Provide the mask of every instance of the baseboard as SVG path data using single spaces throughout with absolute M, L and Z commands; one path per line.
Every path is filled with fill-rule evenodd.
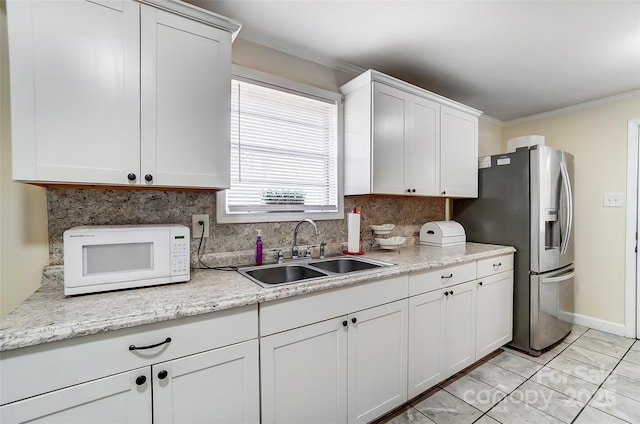
M 571 322 L 575 324 L 620 336 L 625 336 L 625 325 L 604 320 L 584 315 L 573 313 L 569 313 L 561 311 L 559 314 L 559 318 L 564 321 Z

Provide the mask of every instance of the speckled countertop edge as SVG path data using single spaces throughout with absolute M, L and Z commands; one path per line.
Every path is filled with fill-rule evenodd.
M 363 257 L 394 263 L 395 266 L 268 288 L 263 288 L 236 272 L 193 270 L 190 282 L 69 297 L 65 297 L 61 282 L 45 284 L 17 308 L 0 321 L 0 351 L 6 351 L 65 339 L 207 313 L 300 295 L 355 285 L 365 282 L 409 273 L 458 264 L 516 252 L 513 247 L 468 243 L 463 246 L 444 247 L 412 246 L 402 247 L 399 251 L 368 251 Z

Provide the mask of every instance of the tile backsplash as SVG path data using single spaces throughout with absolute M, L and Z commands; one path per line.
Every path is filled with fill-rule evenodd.
M 203 262 L 210 266 L 237 265 L 238 254 L 229 255 L 228 252 L 245 252 L 246 262 L 251 260 L 254 249 L 257 229 L 262 229 L 265 257 L 265 262 L 273 262 L 269 248 L 284 248 L 288 253 L 291 247 L 295 222 L 236 224 L 216 224 L 216 192 L 154 191 L 64 188 L 47 188 L 47 195 L 50 265 L 61 265 L 63 261 L 63 233 L 66 229 L 80 225 L 107 225 L 175 223 L 191 227 L 191 216 L 195 214 L 210 214 L 210 237 L 205 239 L 201 248 Z M 445 216 L 445 200 L 438 198 L 366 196 L 345 196 L 345 211 L 351 211 L 355 205 L 362 208 L 361 235 L 366 247 L 373 240 L 369 225 L 391 223 L 397 225 L 390 235 L 408 237 L 407 244 L 416 243 L 421 224 L 430 221 L 443 220 Z M 338 252 L 341 242 L 346 242 L 347 230 L 346 219 L 338 220 L 316 220 L 320 235 L 315 237 L 311 226 L 305 225 L 300 227 L 298 239 L 300 245 L 318 245 L 323 240 L 327 243 L 328 254 Z M 197 264 L 197 252 L 200 239 L 191 239 L 192 264 Z

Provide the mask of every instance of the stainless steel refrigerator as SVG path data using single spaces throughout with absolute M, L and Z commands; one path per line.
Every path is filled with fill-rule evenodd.
M 573 232 L 573 181 L 574 159 L 571 154 L 545 146 L 535 146 L 519 149 L 515 152 L 480 158 L 478 176 L 478 199 L 461 199 L 453 201 L 453 218 L 465 228 L 468 241 L 515 246 L 516 250 L 514 265 L 514 313 L 513 340 L 511 346 L 537 356 L 546 348 L 558 342 L 570 332 L 573 309 L 573 287 L 575 274 Z

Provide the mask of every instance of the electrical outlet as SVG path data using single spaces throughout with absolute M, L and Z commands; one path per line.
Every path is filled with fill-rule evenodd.
M 203 234 L 203 226 L 199 223 L 200 221 L 204 222 L 204 238 L 209 237 L 209 228 L 210 224 L 209 219 L 209 214 L 201 214 L 197 215 L 192 215 L 192 238 L 197 239 L 201 238 Z
M 603 198 L 603 206 L 606 207 L 622 207 L 624 202 L 624 194 L 622 193 L 604 193 Z

